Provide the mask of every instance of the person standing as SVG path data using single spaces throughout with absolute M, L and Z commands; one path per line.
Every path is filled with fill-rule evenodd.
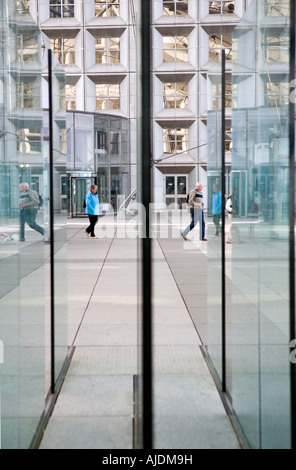
M 87 194 L 85 199 L 86 205 L 85 212 L 88 216 L 90 224 L 84 231 L 88 237 L 93 239 L 97 239 L 94 232 L 95 226 L 98 220 L 99 210 L 99 198 L 97 192 L 97 186 L 95 185 L 91 185 L 89 193 Z
M 221 231 L 220 220 L 222 212 L 222 194 L 220 190 L 219 191 L 219 187 L 218 183 L 213 185 L 212 204 L 212 208 L 213 220 L 215 227 L 215 237 L 219 237 L 221 235 Z
M 203 203 L 202 184 L 199 182 L 196 183 L 196 188 L 190 192 L 188 201 L 190 209 L 191 222 L 184 230 L 181 234 L 184 240 L 188 240 L 187 235 L 196 225 L 199 221 L 200 229 L 200 239 L 203 241 L 208 241 L 205 237 L 205 224 L 202 223 L 203 213 Z
M 37 212 L 39 208 L 39 197 L 38 193 L 30 188 L 28 183 L 23 182 L 19 185 L 20 193 L 19 203 L 20 209 L 20 241 L 23 242 L 25 241 L 25 224 L 26 222 L 29 226 L 31 228 L 39 233 L 44 236 L 45 232 L 43 228 L 36 223 L 36 218 Z

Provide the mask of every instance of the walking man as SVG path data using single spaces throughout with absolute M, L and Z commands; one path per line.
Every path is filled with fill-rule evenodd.
M 85 211 L 88 216 L 90 224 L 84 231 L 89 238 L 93 239 L 97 239 L 94 232 L 95 226 L 98 220 L 99 210 L 99 200 L 97 192 L 97 186 L 95 185 L 91 185 L 89 193 L 87 194 L 85 199 L 86 205 Z
M 203 211 L 203 203 L 202 184 L 199 182 L 196 183 L 196 188 L 190 192 L 188 201 L 190 209 L 191 222 L 185 229 L 181 234 L 184 240 L 188 240 L 187 235 L 196 225 L 199 221 L 200 231 L 200 240 L 207 241 L 205 237 L 205 224 L 202 223 Z
M 44 236 L 44 229 L 36 223 L 36 217 L 39 206 L 39 197 L 37 192 L 29 188 L 29 184 L 24 182 L 19 185 L 20 193 L 19 203 L 20 207 L 20 241 L 23 242 L 25 241 L 25 223 L 27 223 L 31 228 L 39 233 Z

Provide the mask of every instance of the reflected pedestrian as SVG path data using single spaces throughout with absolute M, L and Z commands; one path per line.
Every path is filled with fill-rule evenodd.
M 99 198 L 97 192 L 97 186 L 95 185 L 91 185 L 89 193 L 87 194 L 85 199 L 86 205 L 85 212 L 88 216 L 90 224 L 84 231 L 89 238 L 93 239 L 97 239 L 94 232 L 95 226 L 98 220 L 99 210 Z
M 196 188 L 190 192 L 188 201 L 190 209 L 191 222 L 184 230 L 181 234 L 184 240 L 188 240 L 187 235 L 196 225 L 199 221 L 200 229 L 200 239 L 203 241 L 208 241 L 205 237 L 205 225 L 202 220 L 203 220 L 203 196 L 202 191 L 203 185 L 199 182 L 196 183 Z
M 19 203 L 20 209 L 20 241 L 23 242 L 25 241 L 25 223 L 29 224 L 29 227 L 41 234 L 43 237 L 45 232 L 43 228 L 36 223 L 36 218 L 37 212 L 39 208 L 39 197 L 38 193 L 30 188 L 28 183 L 23 182 L 19 185 L 20 193 Z

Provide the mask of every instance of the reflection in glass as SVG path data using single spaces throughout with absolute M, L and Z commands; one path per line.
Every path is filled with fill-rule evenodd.
M 103 110 L 120 109 L 120 84 L 96 84 L 96 109 Z
M 188 150 L 188 129 L 177 129 L 169 128 L 167 129 L 163 129 L 163 149 L 164 153 L 172 153 L 170 154 L 181 152 Z
M 209 1 L 209 13 L 212 14 L 227 14 L 234 13 L 235 4 L 234 0 L 231 1 L 227 0 L 220 0 L 216 1 Z
M 234 200 L 233 222 L 241 235 L 243 244 L 233 231 L 232 253 L 232 403 L 235 415 L 251 448 L 290 448 L 290 410 L 291 404 L 290 387 L 289 335 L 289 111 L 289 30 L 288 4 L 283 2 L 255 0 L 233 33 L 236 49 L 236 55 L 233 61 L 233 80 L 236 84 L 237 106 L 233 111 L 232 128 L 233 143 L 232 156 L 232 192 Z M 265 15 L 273 17 L 278 16 L 277 21 L 270 21 Z
M 179 82 L 177 83 L 164 83 L 163 100 L 164 98 L 164 108 L 184 108 L 182 109 L 188 108 L 188 83 Z
M 50 0 L 49 9 L 50 7 L 50 18 L 63 18 L 74 17 L 74 0 Z

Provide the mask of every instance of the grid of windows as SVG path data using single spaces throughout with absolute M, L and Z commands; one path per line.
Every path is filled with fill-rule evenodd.
M 98 17 L 110 17 L 119 16 L 120 13 L 119 0 L 95 0 L 95 16 Z
M 57 57 L 60 63 L 64 65 L 74 65 L 75 63 L 75 39 L 73 38 L 55 38 L 51 39 L 51 48 Z
M 164 108 L 188 108 L 188 83 L 177 82 L 175 83 L 164 83 L 163 90 L 163 104 Z
M 120 109 L 120 84 L 96 84 L 96 109 L 101 110 L 105 110 Z
M 188 150 L 188 129 L 172 128 L 163 129 L 163 152 L 166 153 L 172 154 Z
M 116 64 L 120 63 L 120 38 L 97 38 L 95 46 L 95 55 L 97 64 Z
M 212 14 L 229 14 L 234 12 L 234 0 L 232 1 L 225 0 L 222 0 L 218 1 L 210 1 L 209 4 L 209 13 Z
M 172 1 L 163 0 L 163 15 L 184 15 L 188 14 L 188 0 L 176 0 Z
M 50 17 L 53 18 L 65 18 L 74 17 L 74 0 L 50 0 L 49 9 L 50 7 Z
M 169 62 L 188 62 L 188 36 L 163 36 L 163 61 L 168 63 Z

